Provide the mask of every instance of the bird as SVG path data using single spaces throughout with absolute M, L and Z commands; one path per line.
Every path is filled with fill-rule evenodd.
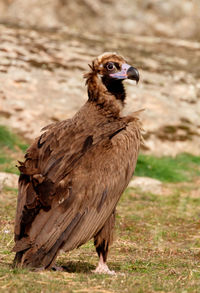
M 99 261 L 94 273 L 112 274 L 116 273 L 108 268 L 107 261 L 108 251 L 113 240 L 113 234 L 115 222 L 116 205 L 131 179 L 134 172 L 142 139 L 141 129 L 141 122 L 139 116 L 140 111 L 136 111 L 129 115 L 124 116 L 122 112 L 125 104 L 126 94 L 123 82 L 126 78 L 138 82 L 140 77 L 137 69 L 129 65 L 122 56 L 114 52 L 105 52 L 93 60 L 89 67 L 89 72 L 85 74 L 88 96 L 88 100 L 72 118 L 50 124 L 42 129 L 42 134 L 34 140 L 32 144 L 27 150 L 23 162 L 19 161 L 18 167 L 20 172 L 17 204 L 14 231 L 15 244 L 13 249 L 15 257 L 13 262 L 15 266 L 37 270 L 52 269 L 55 264 L 56 258 L 61 251 L 67 252 L 79 247 L 93 238 Z

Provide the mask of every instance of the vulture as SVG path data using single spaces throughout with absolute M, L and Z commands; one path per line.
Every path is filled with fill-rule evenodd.
M 55 260 L 60 251 L 67 252 L 80 246 L 93 238 L 99 260 L 95 273 L 103 273 L 114 274 L 108 267 L 106 262 L 109 247 L 112 242 L 115 219 L 115 210 L 120 197 L 127 186 L 133 174 L 136 165 L 141 139 L 141 123 L 138 117 L 139 110 L 128 116 L 123 116 L 122 112 L 126 96 L 122 80 L 129 79 L 139 82 L 139 74 L 137 69 L 127 64 L 124 58 L 116 53 L 107 52 L 94 59 L 90 66 L 90 71 L 84 75 L 88 91 L 88 100 L 72 118 L 59 122 L 53 123 L 43 128 L 41 136 L 37 138 L 27 150 L 24 162 L 20 162 L 18 167 L 20 171 L 18 197 L 14 231 L 15 245 L 13 249 L 15 253 L 14 266 L 25 267 L 36 270 L 54 268 Z

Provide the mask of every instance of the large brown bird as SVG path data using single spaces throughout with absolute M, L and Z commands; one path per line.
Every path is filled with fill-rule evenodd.
M 101 273 L 112 273 L 108 268 L 106 262 L 108 249 L 112 239 L 115 217 L 115 209 L 121 195 L 127 186 L 133 174 L 136 164 L 141 139 L 140 128 L 140 123 L 136 113 L 123 117 L 121 113 L 125 102 L 125 92 L 122 81 L 127 78 L 139 81 L 139 74 L 137 69 L 127 64 L 123 58 L 115 53 L 105 53 L 95 59 L 90 67 L 90 72 L 85 75 L 88 92 L 88 100 L 82 108 L 77 112 L 73 118 L 49 125 L 43 129 L 43 134 L 33 142 L 27 151 L 24 162 L 20 162 L 19 169 L 21 173 L 19 180 L 19 190 L 15 224 L 15 245 L 13 249 L 16 253 L 14 263 L 23 267 L 42 269 L 51 268 L 60 250 L 68 251 L 80 246 L 93 238 L 99 258 L 99 264 L 94 272 Z

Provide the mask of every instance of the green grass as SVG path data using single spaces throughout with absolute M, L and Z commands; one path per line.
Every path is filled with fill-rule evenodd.
M 7 127 L 0 125 L 0 148 L 5 147 L 6 147 L 11 150 L 15 151 L 19 148 L 20 150 L 24 152 L 27 148 L 28 146 L 21 138 L 10 131 Z
M 190 154 L 184 153 L 173 157 L 156 157 L 151 155 L 147 155 L 141 154 L 138 159 L 135 174 L 137 176 L 144 176 L 154 178 L 164 182 L 178 182 L 189 181 L 193 178 L 191 177 L 200 175 L 200 156 L 194 156 Z
M 0 171 L 19 174 L 17 167 L 16 169 L 17 160 L 22 158 L 24 151 L 27 149 L 28 145 L 18 136 L 10 131 L 7 127 L 0 125 Z

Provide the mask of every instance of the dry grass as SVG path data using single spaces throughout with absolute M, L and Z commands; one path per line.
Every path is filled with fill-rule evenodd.
M 4 188 L 0 196 L 1 205 L 0 248 L 0 292 L 94 292 L 98 293 L 125 292 L 199 292 L 200 282 L 200 261 L 199 257 L 200 239 L 199 230 L 200 200 L 198 190 L 199 182 L 195 179 L 194 182 L 164 185 L 166 191 L 164 195 L 136 193 L 131 188 L 125 192 L 118 207 L 115 241 L 110 251 L 109 258 L 109 266 L 116 271 L 116 276 L 96 275 L 91 273 L 97 262 L 97 258 L 92 241 L 78 249 L 62 255 L 57 259 L 57 263 L 65 267 L 66 272 L 31 272 L 27 270 L 12 269 L 11 265 L 14 255 L 11 251 L 13 244 L 13 228 L 16 200 L 16 191 Z

